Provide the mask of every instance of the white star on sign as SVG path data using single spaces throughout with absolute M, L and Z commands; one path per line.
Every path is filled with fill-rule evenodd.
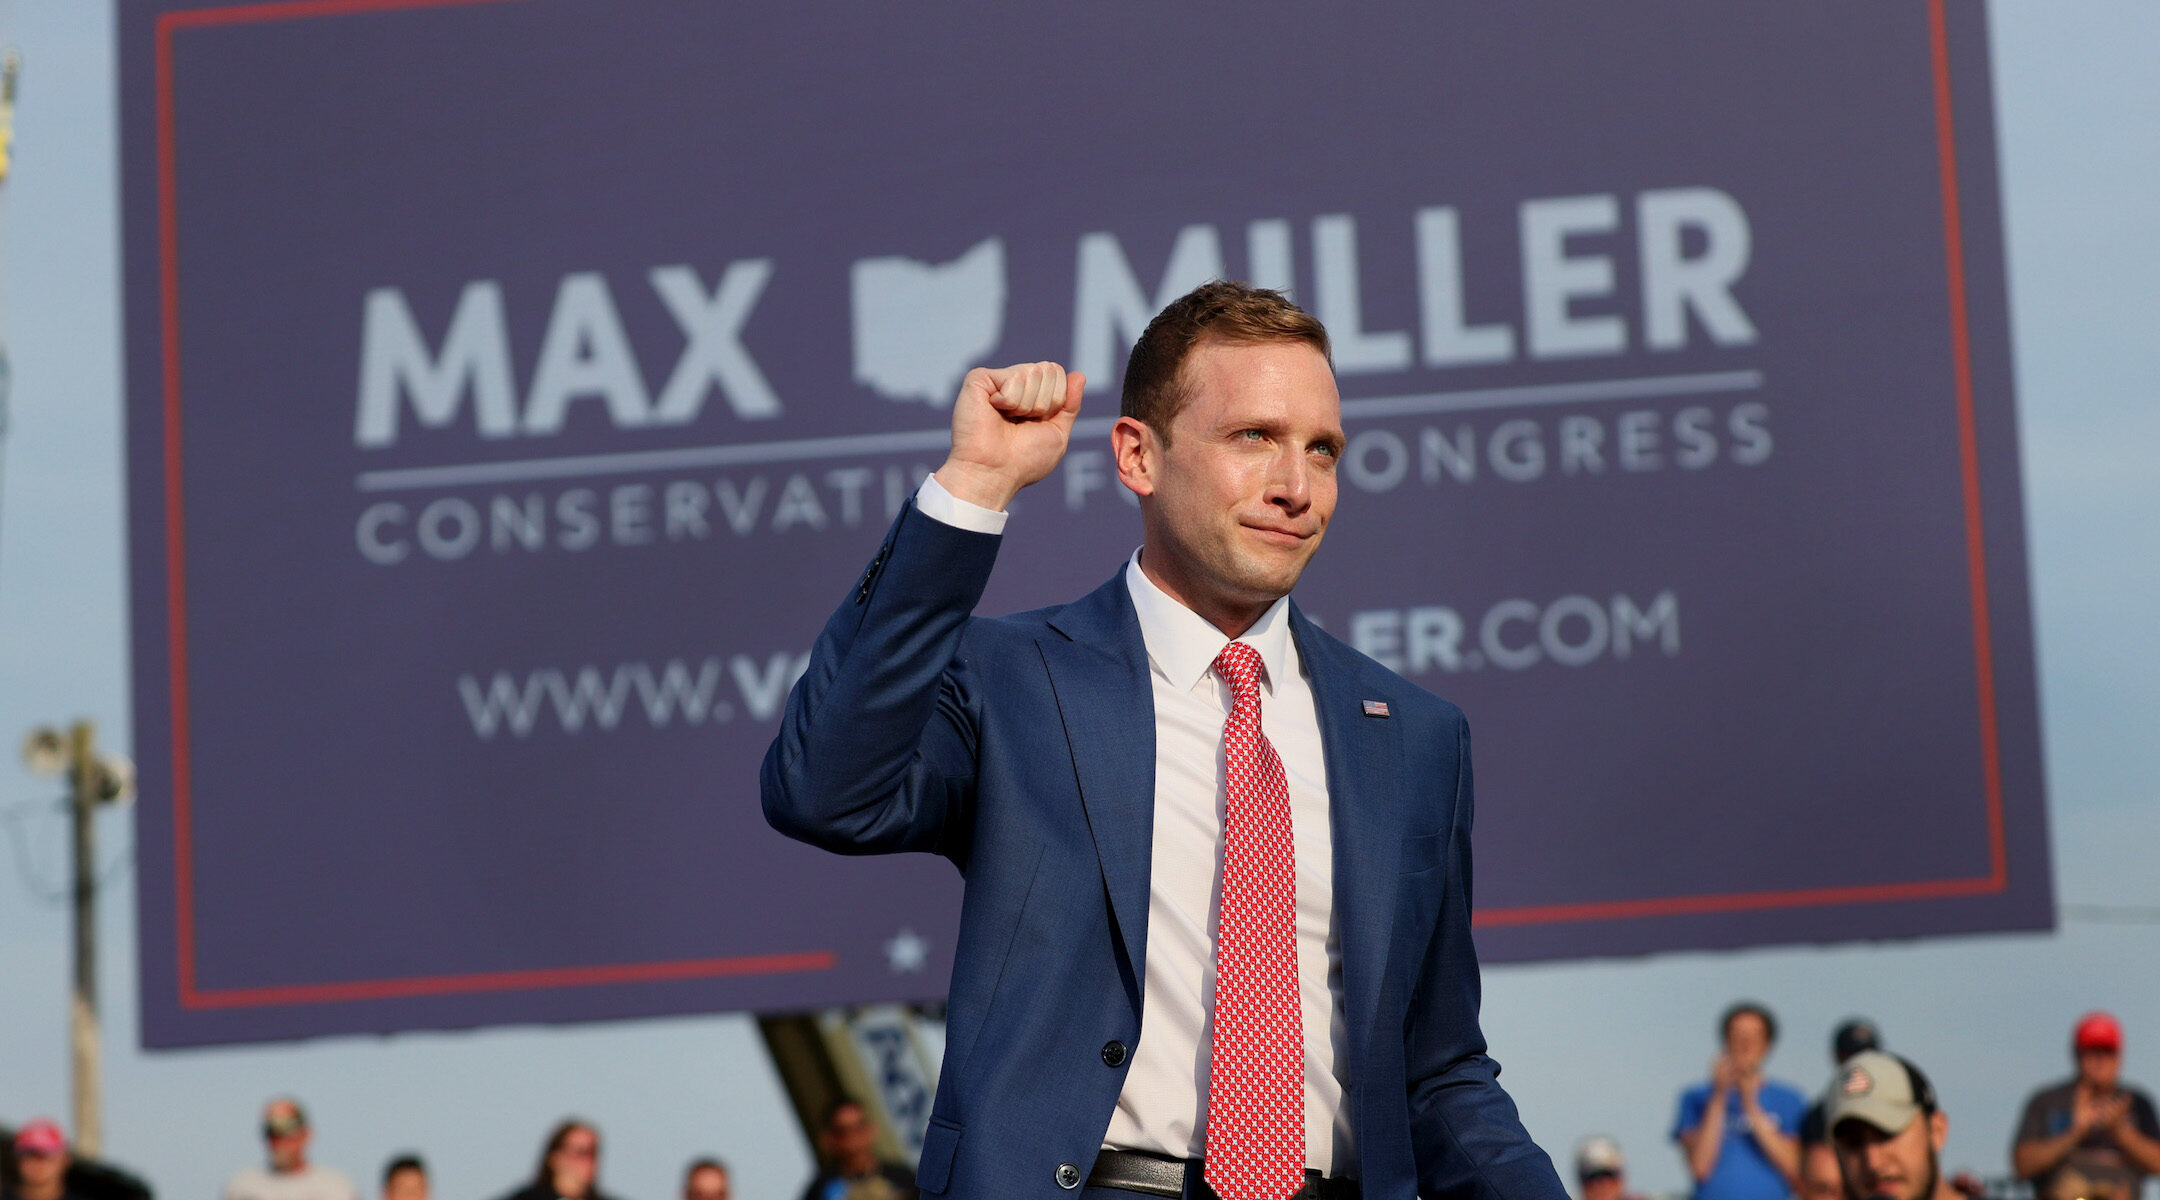
M 891 971 L 902 973 L 920 973 L 926 964 L 930 947 L 923 938 L 910 929 L 903 928 L 896 936 L 885 943 L 885 949 Z

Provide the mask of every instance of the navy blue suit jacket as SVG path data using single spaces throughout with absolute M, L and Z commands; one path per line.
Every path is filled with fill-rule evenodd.
M 1062 1197 L 1060 1166 L 1088 1173 L 1119 1096 L 1131 1055 L 1105 1054 L 1107 1042 L 1136 1046 L 1141 1028 L 1154 792 L 1154 722 L 1148 658 L 1122 575 L 1072 604 L 998 619 L 973 618 L 1001 539 L 941 524 L 908 505 L 857 587 L 823 629 L 761 771 L 765 814 L 781 832 L 841 853 L 934 852 L 954 861 L 966 878 L 949 1004 L 945 1058 L 918 1175 L 925 1193 L 969 1198 Z M 1460 711 L 1325 634 L 1293 608 L 1292 629 L 1310 678 L 1323 738 L 1333 827 L 1334 914 L 1340 931 L 1349 1050 L 1342 1069 L 1364 1196 L 1376 1200 L 1428 1196 L 1566 1200 L 1548 1157 L 1531 1142 L 1488 1057 L 1478 1021 L 1480 985 L 1470 926 L 1472 788 L 1466 726 Z M 1386 702 L 1386 718 L 1364 715 L 1364 700 Z

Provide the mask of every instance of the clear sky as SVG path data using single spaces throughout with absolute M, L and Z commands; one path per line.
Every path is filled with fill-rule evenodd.
M 1716 1012 L 1737 995 L 1760 997 L 1778 1010 L 1788 1033 L 1771 1070 L 1812 1090 L 1827 1073 L 1826 1032 L 1840 1017 L 1865 1012 L 1934 1076 L 1951 1119 L 1950 1164 L 2001 1175 L 2016 1111 L 2030 1087 L 2066 1073 L 2068 1026 L 2086 1007 L 2112 1007 L 2128 1026 L 2127 1077 L 2160 1086 L 2160 927 L 2088 907 L 2160 907 L 2160 327 L 2160 5 L 2148 0 L 2006 0 L 1991 6 L 2024 465 L 2056 877 L 2066 919 L 2058 933 L 1500 968 L 1486 972 L 1486 1029 L 1532 1131 L 1558 1157 L 1591 1131 L 1617 1135 L 1644 1190 L 1679 1191 L 1684 1173 L 1667 1137 L 1676 1089 L 1705 1072 Z M 148 1175 L 164 1197 L 209 1200 L 225 1174 L 259 1155 L 254 1111 L 274 1091 L 300 1094 L 316 1116 L 318 1156 L 368 1185 L 386 1156 L 409 1147 L 429 1155 L 444 1200 L 486 1200 L 530 1172 L 542 1131 L 565 1112 L 590 1115 L 607 1135 L 602 1180 L 629 1200 L 667 1200 L 688 1157 L 717 1152 L 738 1167 L 738 1195 L 755 1200 L 792 1196 L 810 1160 L 747 1018 L 711 1017 L 145 1054 L 135 1048 L 131 828 L 118 814 L 99 833 L 115 868 L 103 910 L 108 1153 Z M 0 190 L 0 325 L 15 371 L 7 434 L 0 446 L 0 743 L 49 721 L 94 717 L 108 748 L 128 749 L 112 14 L 94 0 L 0 0 L 0 41 L 23 51 L 16 174 Z M 65 830 L 50 783 L 24 774 L 11 759 L 0 770 L 0 1122 L 67 1112 L 67 909 L 47 895 L 65 878 Z

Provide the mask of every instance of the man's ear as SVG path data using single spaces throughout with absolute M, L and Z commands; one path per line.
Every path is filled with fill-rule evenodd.
M 1159 476 L 1162 448 L 1161 440 L 1153 428 L 1136 418 L 1121 415 L 1111 429 L 1112 449 L 1120 482 L 1138 497 L 1151 496 L 1156 488 Z
M 1930 1116 L 1930 1139 L 1933 1150 L 1939 1154 L 1945 1146 L 1949 1127 L 1947 1115 L 1940 1110 Z

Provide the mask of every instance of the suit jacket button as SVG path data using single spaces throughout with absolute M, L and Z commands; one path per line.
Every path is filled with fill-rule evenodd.
M 1101 1059 L 1106 1066 L 1114 1069 L 1122 1065 L 1126 1060 L 1128 1052 L 1126 1045 L 1120 1040 L 1111 1040 L 1104 1045 L 1101 1051 Z
M 1081 1173 L 1075 1164 L 1069 1162 L 1059 1164 L 1055 1172 L 1055 1178 L 1058 1185 L 1061 1189 L 1071 1190 L 1077 1188 L 1081 1182 Z

